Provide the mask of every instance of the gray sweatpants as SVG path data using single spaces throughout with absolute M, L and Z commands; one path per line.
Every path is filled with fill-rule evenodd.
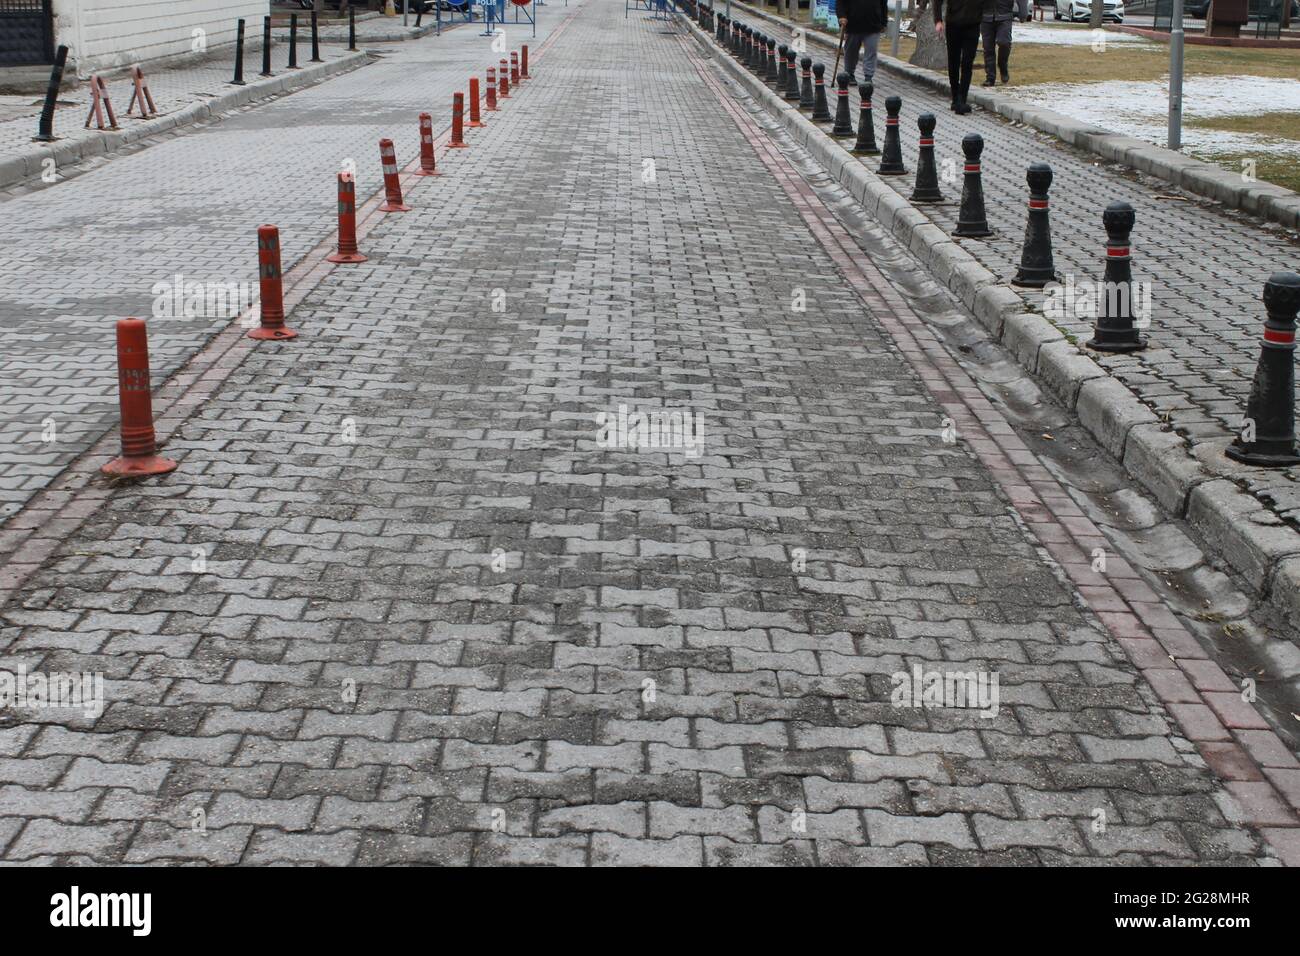
M 878 60 L 878 46 L 881 33 L 861 34 L 845 33 L 844 72 L 856 80 L 855 72 L 858 64 L 860 47 L 865 52 L 862 57 L 863 81 L 872 82 L 876 71 Z
M 997 57 L 996 65 L 1005 70 L 1009 60 L 1010 49 L 1012 42 L 1012 19 L 1004 20 L 985 20 L 981 22 L 982 45 L 986 75 L 991 80 L 995 74 L 995 52 Z

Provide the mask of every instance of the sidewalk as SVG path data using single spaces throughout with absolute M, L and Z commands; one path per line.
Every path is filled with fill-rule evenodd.
M 1018 267 L 1025 223 L 1026 166 L 1040 160 L 1052 166 L 1051 211 L 1055 261 L 1059 275 L 1079 287 L 1102 276 L 1106 235 L 1100 219 L 1106 205 L 1119 199 L 1133 204 L 1137 217 L 1132 240 L 1134 279 L 1151 285 L 1150 349 L 1117 357 L 1074 347 L 1092 337 L 1092 320 L 1085 314 L 1051 316 L 1057 340 L 1070 348 L 1045 379 L 1066 405 L 1074 409 L 1093 367 L 1122 385 L 1140 419 L 1124 411 L 1094 430 L 1099 440 L 1129 465 L 1175 514 L 1206 517 L 1198 526 L 1260 593 L 1277 595 L 1279 607 L 1300 621 L 1291 556 L 1300 554 L 1300 494 L 1296 469 L 1246 469 L 1227 461 L 1221 453 L 1240 424 L 1258 356 L 1264 318 L 1260 294 L 1271 272 L 1295 268 L 1300 245 L 1286 231 L 1214 207 L 1165 184 L 1069 147 L 1048 136 L 977 109 L 965 118 L 950 113 L 946 97 L 883 68 L 876 76 L 875 105 L 878 138 L 883 138 L 884 100 L 890 93 L 902 96 L 901 130 L 908 175 L 877 180 L 904 201 L 913 190 L 918 115 L 928 111 L 937 116 L 936 155 L 940 167 L 954 172 L 942 185 L 945 203 L 915 206 L 916 221 L 937 227 L 932 237 L 917 233 L 913 221 L 894 220 L 895 232 L 928 257 L 928 242 L 950 236 L 956 224 L 961 187 L 961 138 L 970 131 L 983 136 L 982 172 L 988 218 L 996 234 L 989 240 L 956 240 L 962 255 L 993 273 L 984 321 L 1000 337 L 1004 324 L 1023 311 L 1044 315 L 1046 295 L 1008 286 Z M 933 263 L 949 286 L 965 290 L 968 306 L 974 306 L 972 270 L 946 255 Z M 1166 429 L 1182 441 L 1174 443 L 1152 434 L 1136 467 L 1124 455 L 1136 447 L 1127 430 L 1136 425 L 1135 435 Z M 1022 358 L 1034 372 L 1041 351 L 1065 348 L 1044 337 L 1028 341 Z M 863 160 L 836 152 L 873 178 L 878 159 Z M 773 28 L 736 4 L 736 20 Z M 817 43 L 814 56 L 833 59 L 834 47 Z M 855 90 L 850 97 L 855 126 L 860 102 Z
M 92 491 L 46 563 L 4 610 L 0 664 L 105 673 L 109 706 L 99 719 L 47 712 L 0 729 L 0 858 L 25 862 L 429 864 L 1271 864 L 1300 861 L 1295 815 L 1273 790 L 1295 759 L 1221 689 L 1226 676 L 1202 657 L 1192 687 L 1162 640 L 1189 659 L 1196 643 L 1121 558 L 1088 579 L 1088 547 L 1103 538 L 898 293 L 673 26 L 631 16 L 614 0 L 585 0 L 536 61 L 535 75 L 433 179 L 409 183 L 412 212 L 380 218 L 364 241 L 369 263 L 328 271 L 289 316 L 301 339 L 256 345 L 236 334 L 215 386 L 167 447 L 181 468 L 160 481 Z M 899 704 L 890 676 L 913 667 L 999 676 L 998 712 Z M 258 118 L 309 135 L 312 111 L 398 110 L 373 87 L 342 90 L 338 82 Z M 668 447 L 639 447 L 626 431 L 601 432 L 623 407 L 688 416 Z M 340 82 L 370 84 L 379 67 Z
M 381 187 L 378 139 L 391 137 L 404 164 L 418 154 L 418 113 L 430 111 L 437 132 L 449 125 L 452 95 L 499 58 L 475 31 L 461 29 L 395 46 L 383 60 L 361 70 L 173 138 L 50 188 L 17 195 L 0 203 L 10 221 L 23 223 L 23 241 L 0 252 L 0 327 L 5 328 L 7 348 L 0 360 L 0 404 L 7 412 L 0 426 L 0 520 L 13 513 L 118 420 L 113 322 L 124 315 L 151 316 L 163 288 L 181 281 L 211 287 L 229 283 L 257 285 L 256 227 L 266 221 L 280 226 L 285 269 L 336 229 L 336 175 L 345 159 L 356 161 L 359 200 Z M 229 314 L 162 318 L 150 327 L 154 380 L 161 383 L 227 322 Z M 541 17 L 538 44 L 562 20 L 562 14 Z M 43 441 L 47 419 L 55 421 L 56 441 Z

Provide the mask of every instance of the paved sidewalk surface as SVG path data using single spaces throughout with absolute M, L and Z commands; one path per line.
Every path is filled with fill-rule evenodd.
M 1265 314 L 1261 299 L 1264 283 L 1273 271 L 1300 269 L 1300 246 L 1294 236 L 1241 215 L 1219 211 L 1200 201 L 1181 201 L 1155 180 L 1140 181 L 1131 171 L 1072 148 L 1037 130 L 1013 125 L 978 108 L 963 118 L 951 113 L 947 96 L 882 69 L 876 74 L 873 101 L 878 142 L 883 143 L 886 96 L 897 94 L 903 99 L 900 126 L 907 177 L 883 177 L 904 198 L 912 193 L 918 146 L 917 116 L 927 111 L 937 116 L 936 155 L 941 171 L 950 170 L 952 179 L 941 184 L 946 203 L 915 206 L 949 235 L 956 226 L 961 190 L 962 136 L 975 131 L 984 138 L 982 170 L 988 218 L 997 235 L 987 240 L 958 240 L 988 269 L 1010 281 L 1019 265 L 1028 196 L 1025 174 L 1030 162 L 1048 162 L 1055 174 L 1050 194 L 1055 263 L 1063 281 L 1072 277 L 1077 287 L 1102 279 L 1106 236 L 1101 219 L 1107 204 L 1120 199 L 1133 204 L 1138 218 L 1131 239 L 1134 279 L 1152 286 L 1151 348 L 1127 355 L 1088 354 L 1196 446 L 1209 441 L 1224 446 L 1240 426 L 1258 357 Z M 1253 469 L 1250 485 L 1261 501 L 1293 525 L 1300 525 L 1300 471 Z M 1081 344 L 1092 336 L 1092 319 L 1086 316 L 1052 320 Z M 733 18 L 776 36 L 781 28 L 736 6 Z M 834 53 L 814 44 L 809 55 L 832 62 Z M 859 113 L 858 90 L 850 93 L 855 130 Z M 1041 312 L 1045 295 L 1022 289 Z M 874 171 L 879 157 L 863 159 Z
M 135 155 L 118 157 L 95 172 L 0 202 L 8 222 L 22 223 L 22 240 L 0 250 L 0 326 L 7 340 L 0 368 L 0 520 L 15 512 L 118 419 L 113 321 L 125 315 L 151 316 L 158 289 L 180 276 L 186 284 L 250 283 L 256 294 L 256 228 L 266 222 L 279 225 L 286 269 L 336 228 L 336 174 L 345 160 L 355 160 L 360 198 L 381 187 L 378 139 L 391 137 L 404 164 L 418 154 L 418 112 L 429 111 L 439 132 L 450 122 L 452 94 L 499 59 L 488 39 L 467 28 L 394 46 L 382 61 L 286 97 L 223 116 L 217 123 L 154 143 Z M 161 382 L 227 321 L 223 316 L 156 319 L 150 329 L 154 382 Z M 506 33 L 513 43 L 541 43 L 562 19 L 562 7 L 539 18 L 538 41 L 525 40 L 519 28 Z M 171 102 L 171 91 L 154 86 L 159 104 Z M 51 418 L 56 441 L 43 441 Z
M 333 272 L 290 317 L 302 339 L 257 347 L 169 446 L 182 468 L 163 480 L 119 489 L 6 609 L 0 663 L 36 671 L 104 671 L 110 705 L 98 720 L 46 713 L 0 725 L 0 853 L 6 861 L 302 863 L 1252 863 L 1272 858 L 1117 644 L 1038 549 L 969 445 L 942 441 L 944 413 L 878 321 L 896 323 L 887 289 L 861 298 L 814 235 L 801 210 L 720 105 L 671 30 L 606 0 L 586 0 L 519 94 L 437 178 L 411 189 L 412 213 L 387 217 L 366 242 L 370 263 Z M 889 674 L 912 667 L 999 672 L 1000 711 L 893 707 Z M 598 446 L 597 413 L 679 409 L 704 416 L 702 453 Z M 375 86 L 340 94 L 335 84 L 241 130 L 242 136 L 322 112 L 376 122 Z M 237 180 L 212 196 L 213 214 L 241 191 Z M 808 311 L 788 308 L 801 289 Z

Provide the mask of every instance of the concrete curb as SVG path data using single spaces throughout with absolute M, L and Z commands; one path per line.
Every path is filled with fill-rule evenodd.
M 1195 194 L 1250 213 L 1292 229 L 1300 229 L 1300 193 L 1265 182 L 1245 182 L 1238 173 L 1135 138 L 1118 134 L 1043 107 L 1027 104 L 1003 93 L 993 93 L 973 86 L 968 100 L 992 113 L 1051 134 L 1066 143 L 1156 177 Z M 880 53 L 879 64 L 889 71 L 948 94 L 948 80 L 944 75 Z M 737 0 L 737 6 L 749 14 L 791 30 L 796 24 Z M 815 28 L 802 25 L 808 38 L 834 51 L 837 43 Z
M 1294 627 L 1300 626 L 1300 533 L 1284 524 L 1243 486 L 1253 471 L 1223 458 L 1221 445 L 1205 442 L 1194 451 L 1183 438 L 1165 428 L 1129 388 L 1113 378 L 1041 314 L 1028 311 L 1026 300 L 977 260 L 832 137 L 780 97 L 735 60 L 718 49 L 711 36 L 683 16 L 694 37 L 730 75 L 736 78 L 876 221 L 923 262 L 934 276 L 968 307 L 993 338 L 1009 350 L 1154 497 L 1171 513 L 1188 521 L 1240 575 Z
M 92 137 L 57 141 L 49 145 L 33 146 L 0 159 L 0 190 L 42 175 L 44 161 L 53 158 L 57 169 L 97 156 L 115 153 L 127 146 L 163 132 L 201 122 L 221 113 L 268 97 L 299 90 L 364 65 L 369 59 L 367 52 L 360 51 L 318 64 L 308 64 L 291 73 L 286 72 L 272 78 L 250 80 L 246 86 L 229 88 L 211 99 L 193 103 L 148 121 L 132 121 L 117 131 L 103 131 Z M 126 119 L 119 114 L 119 123 Z

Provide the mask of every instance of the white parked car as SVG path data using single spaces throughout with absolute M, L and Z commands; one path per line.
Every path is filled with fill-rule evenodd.
M 1090 0 L 1057 0 L 1055 8 L 1055 20 L 1067 19 L 1071 21 L 1087 21 L 1091 19 L 1092 4 Z M 1104 7 L 1103 20 L 1123 23 L 1125 16 L 1123 0 L 1105 0 Z

